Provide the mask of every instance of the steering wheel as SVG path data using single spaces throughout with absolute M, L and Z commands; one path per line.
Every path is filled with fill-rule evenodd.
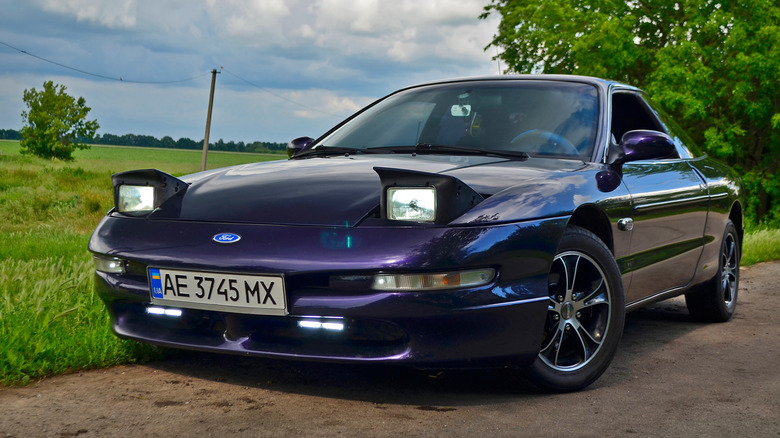
M 537 129 L 532 129 L 519 134 L 510 141 L 510 144 L 523 144 L 536 150 L 530 150 L 522 148 L 527 152 L 549 153 L 547 146 L 552 145 L 553 151 L 557 150 L 566 155 L 580 155 L 580 153 L 574 145 L 562 136 L 553 132 Z

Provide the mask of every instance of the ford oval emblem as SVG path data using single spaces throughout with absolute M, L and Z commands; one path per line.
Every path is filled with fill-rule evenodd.
M 241 236 L 236 234 L 230 233 L 221 233 L 213 236 L 213 241 L 220 243 L 234 243 L 240 240 Z

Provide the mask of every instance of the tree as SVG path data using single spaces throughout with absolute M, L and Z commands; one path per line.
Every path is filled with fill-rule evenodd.
M 66 160 L 72 160 L 72 152 L 76 149 L 85 149 L 90 148 L 80 140 L 92 138 L 99 127 L 97 120 L 86 121 L 86 117 L 91 108 L 87 107 L 83 96 L 77 99 L 65 93 L 66 87 L 62 85 L 55 85 L 51 80 L 43 83 L 43 91 L 38 91 L 34 88 L 24 91 L 23 98 L 28 110 L 22 111 L 22 117 L 26 124 L 20 131 L 22 138 L 20 142 L 21 152 L 35 155 L 44 158 L 56 158 Z
M 499 56 L 514 73 L 571 73 L 613 78 L 644 88 L 665 111 L 671 113 L 685 129 L 709 154 L 725 160 L 742 172 L 748 194 L 748 217 L 775 226 L 780 225 L 780 176 L 778 172 L 780 148 L 780 5 L 777 0 L 752 0 L 730 1 L 705 0 L 541 0 L 534 2 L 523 0 L 492 0 L 481 17 L 494 13 L 501 14 L 501 22 L 491 45 L 504 49 Z
M 164 148 L 175 148 L 176 144 L 175 140 L 173 140 L 173 138 L 169 136 L 165 136 L 161 138 L 160 142 L 160 146 Z

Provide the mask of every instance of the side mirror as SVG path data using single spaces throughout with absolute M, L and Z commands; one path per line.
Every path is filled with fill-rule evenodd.
M 676 148 L 674 142 L 670 136 L 662 132 L 651 130 L 634 130 L 625 133 L 622 137 L 618 151 L 611 151 L 610 164 L 621 164 L 633 161 L 653 159 L 670 158 L 676 156 Z
M 288 158 L 291 158 L 300 151 L 308 147 L 314 140 L 313 138 L 309 137 L 299 137 L 290 141 L 287 145 L 287 152 Z

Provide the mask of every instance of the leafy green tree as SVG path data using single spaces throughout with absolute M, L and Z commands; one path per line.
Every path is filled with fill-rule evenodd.
M 173 138 L 169 136 L 165 136 L 161 138 L 160 142 L 160 146 L 166 148 L 175 148 L 176 144 L 175 140 L 173 140 Z
M 80 142 L 81 139 L 92 138 L 99 127 L 98 121 L 94 120 L 89 121 L 85 119 L 91 108 L 87 107 L 83 96 L 76 99 L 65 92 L 65 85 L 55 85 L 51 80 L 43 83 L 43 90 L 38 91 L 34 88 L 24 91 L 23 99 L 28 109 L 21 113 L 26 125 L 20 130 L 21 138 L 20 144 L 22 153 L 32 154 L 44 158 L 56 158 L 64 160 L 71 160 L 73 151 L 77 149 L 86 149 L 90 146 Z
M 775 226 L 780 225 L 780 95 L 780 5 L 779 0 L 536 0 L 491 0 L 481 18 L 495 13 L 501 16 L 500 25 L 491 45 L 504 49 L 499 56 L 514 73 L 569 73 L 613 78 L 643 87 L 667 112 L 672 114 L 685 129 L 709 154 L 723 159 L 741 171 L 748 191 L 748 217 Z

